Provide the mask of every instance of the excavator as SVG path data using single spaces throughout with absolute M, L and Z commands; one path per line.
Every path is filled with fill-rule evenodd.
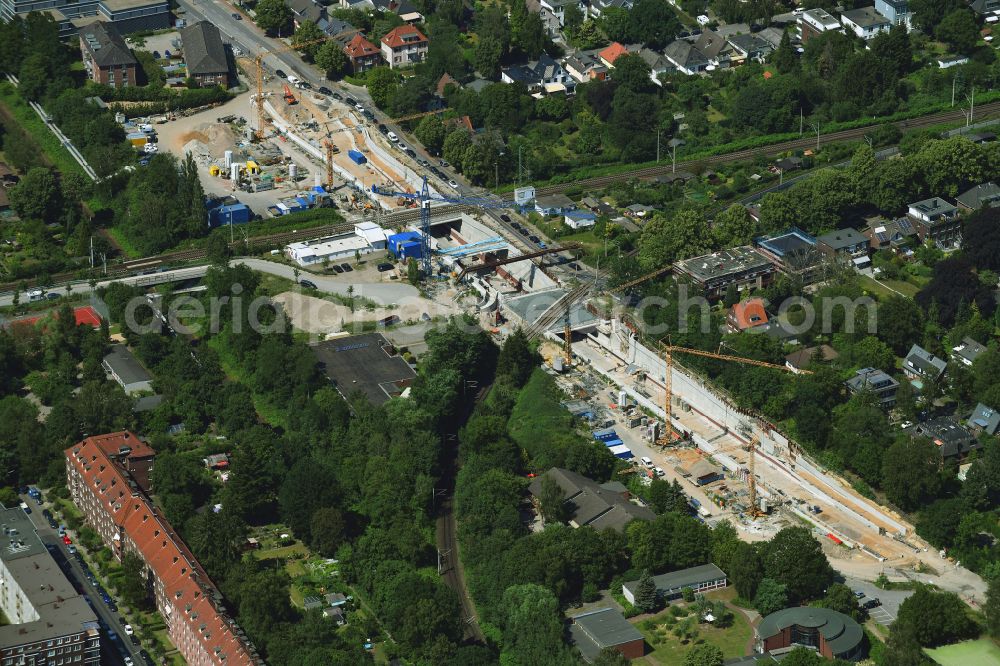
M 297 100 L 296 98 L 287 84 L 283 85 L 284 92 L 283 97 L 287 105 L 292 105 L 297 104 Z

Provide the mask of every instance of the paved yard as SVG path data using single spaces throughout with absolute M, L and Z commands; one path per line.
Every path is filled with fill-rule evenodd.
M 852 590 L 864 592 L 866 596 L 858 600 L 861 604 L 873 598 L 877 598 L 882 602 L 881 606 L 869 610 L 869 615 L 878 623 L 885 626 L 890 625 L 896 618 L 899 607 L 904 600 L 913 594 L 913 590 L 883 590 L 877 587 L 873 583 L 853 578 L 846 578 L 845 582 Z

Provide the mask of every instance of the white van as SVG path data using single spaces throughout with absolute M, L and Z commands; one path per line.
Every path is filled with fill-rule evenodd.
M 653 461 L 648 457 L 641 457 L 641 461 L 644 466 L 648 468 L 652 468 L 653 466 Z
M 287 80 L 292 84 L 295 86 L 299 86 L 298 85 L 301 81 L 298 77 L 293 74 L 289 74 Z
M 28 300 L 31 301 L 38 301 L 44 299 L 44 294 L 43 290 L 39 289 L 35 289 L 27 292 Z
M 393 142 L 394 142 L 398 141 L 398 137 L 394 132 L 390 131 L 386 134 L 386 135 L 389 140 Z

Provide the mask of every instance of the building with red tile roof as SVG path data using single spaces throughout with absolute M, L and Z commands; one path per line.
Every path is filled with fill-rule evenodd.
M 734 304 L 727 315 L 727 324 L 729 331 L 734 333 L 744 331 L 759 326 L 766 325 L 769 321 L 763 300 L 759 298 L 754 298 Z
M 354 73 L 364 72 L 378 65 L 381 61 L 381 50 L 365 38 L 362 34 L 358 33 L 353 36 L 344 46 L 344 52 L 351 62 Z
M 617 58 L 628 53 L 627 48 L 618 42 L 613 42 L 613 43 L 598 53 L 598 57 L 608 68 L 612 67 Z
M 382 55 L 391 68 L 403 67 L 423 61 L 426 56 L 429 46 L 429 40 L 415 26 L 407 24 L 393 29 L 381 38 Z
M 196 666 L 264 665 L 254 646 L 222 606 L 222 596 L 184 542 L 162 515 L 128 470 L 133 454 L 138 462 L 156 454 L 132 432 L 123 431 L 88 438 L 66 450 L 67 484 L 73 500 L 120 562 L 125 552 L 134 552 L 141 556 L 148 569 L 157 608 L 166 623 L 169 636 L 189 665 Z

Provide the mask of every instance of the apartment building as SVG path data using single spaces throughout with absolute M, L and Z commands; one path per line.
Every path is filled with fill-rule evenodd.
M 0 506 L 0 525 L 4 531 L 0 543 L 0 609 L 10 623 L 0 628 L 0 663 L 5 666 L 53 664 L 100 664 L 100 634 L 98 620 L 90 606 L 76 592 L 38 536 L 31 521 L 20 507 L 6 508 Z
M 404 25 L 395 28 L 381 38 L 381 49 L 383 58 L 393 69 L 421 62 L 425 59 L 429 46 L 429 40 L 415 27 L 411 25 Z
M 166 624 L 168 636 L 190 666 L 263 666 L 264 662 L 242 630 L 221 605 L 221 595 L 206 573 L 171 525 L 162 515 L 123 464 L 107 453 L 134 447 L 139 448 L 137 435 L 125 431 L 88 438 L 66 450 L 67 484 L 74 502 L 83 512 L 87 520 L 119 561 L 126 552 L 134 552 L 142 558 L 146 565 L 156 606 Z

